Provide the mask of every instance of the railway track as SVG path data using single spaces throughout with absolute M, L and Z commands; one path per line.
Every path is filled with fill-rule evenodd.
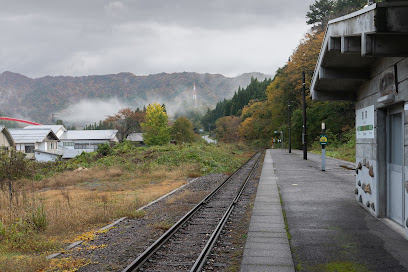
M 261 154 L 257 153 L 235 172 L 210 194 L 195 207 L 191 210 L 121 272 L 140 271 L 200 271 L 205 264 L 210 252 L 240 197 L 258 162 Z

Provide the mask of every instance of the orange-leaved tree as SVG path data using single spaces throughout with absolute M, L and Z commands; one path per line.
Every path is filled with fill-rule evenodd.
M 216 122 L 216 131 L 215 129 L 217 139 L 220 141 L 225 142 L 235 142 L 239 141 L 240 137 L 239 136 L 239 126 L 241 122 L 241 118 L 240 117 L 230 116 L 225 116 L 227 117 L 219 118 Z
M 271 114 L 270 107 L 267 106 L 267 101 L 255 101 L 253 100 L 247 105 L 243 108 L 241 117 L 243 121 L 240 126 L 239 131 L 241 136 L 244 141 L 257 145 L 266 146 L 270 140 L 271 134 Z
M 114 115 L 107 117 L 104 122 L 108 123 L 112 123 L 114 128 L 118 130 L 118 135 L 120 140 L 124 140 L 130 133 L 135 132 L 141 132 L 141 123 L 145 121 L 145 117 L 146 113 L 142 111 L 138 110 L 134 111 L 129 108 L 124 108 Z

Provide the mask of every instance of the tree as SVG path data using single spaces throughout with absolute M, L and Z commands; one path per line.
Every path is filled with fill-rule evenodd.
M 342 16 L 355 11 L 362 8 L 367 2 L 366 0 L 316 0 L 315 3 L 309 6 L 309 10 L 306 14 L 307 24 L 318 24 L 318 31 L 323 31 L 327 24 L 329 20 Z
M 267 101 L 255 102 L 257 101 L 251 101 L 248 105 L 243 108 L 241 117 L 243 121 L 240 125 L 239 130 L 241 138 L 248 143 L 252 143 L 257 145 L 266 146 L 270 143 L 271 135 L 272 135 L 271 122 L 272 117 L 271 108 L 267 106 Z
M 225 99 L 217 103 L 216 107 L 212 110 L 208 110 L 201 122 L 205 130 L 212 130 L 215 126 L 215 122 L 220 118 L 226 116 L 240 116 L 242 112 L 242 108 L 246 105 L 252 100 L 266 100 L 266 90 L 267 86 L 271 83 L 271 79 L 265 79 L 261 82 L 256 79 L 252 77 L 251 82 L 245 89 L 239 87 L 237 93 L 236 91 L 234 95 L 230 100 Z
M 18 152 L 14 149 L 9 150 L 0 150 L 0 180 L 2 188 L 5 184 L 4 183 L 8 182 L 10 209 L 12 204 L 13 186 L 13 182 L 25 176 L 29 175 L 30 171 L 29 169 L 28 162 L 24 157 L 25 156 L 22 152 Z
M 216 131 L 215 129 L 217 139 L 223 142 L 235 142 L 239 141 L 240 137 L 239 136 L 239 126 L 241 122 L 241 118 L 240 117 L 230 116 L 225 116 L 227 117 L 219 118 L 216 122 Z
M 118 135 L 120 140 L 126 139 L 129 134 L 133 132 L 141 132 L 141 123 L 144 122 L 146 113 L 141 111 L 134 111 L 129 108 L 122 108 L 119 112 L 112 116 L 108 116 L 108 118 L 104 121 L 107 123 L 111 123 L 114 128 L 118 130 Z
M 315 3 L 309 6 L 309 11 L 305 14 L 308 19 L 306 23 L 309 24 L 314 24 L 318 23 L 322 26 L 322 30 L 326 25 L 329 19 L 334 7 L 334 1 L 330 0 L 316 0 Z
M 168 127 L 168 117 L 166 113 L 161 105 L 157 103 L 152 103 L 154 104 L 149 104 L 146 110 L 145 122 L 141 124 L 142 129 L 143 133 L 143 137 L 145 144 L 149 146 L 156 145 L 163 145 L 168 143 L 170 139 L 170 133 Z
M 194 129 L 193 124 L 190 120 L 185 117 L 179 117 L 175 122 L 171 130 L 172 138 L 174 140 L 178 143 L 176 144 L 188 143 L 193 142 L 195 139 Z

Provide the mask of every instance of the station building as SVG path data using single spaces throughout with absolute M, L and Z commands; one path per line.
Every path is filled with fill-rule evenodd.
M 325 36 L 312 81 L 311 88 L 311 95 L 313 100 L 347 100 L 356 102 L 356 184 L 355 192 L 356 200 L 370 213 L 376 217 L 381 218 L 408 239 L 408 57 L 408 1 L 393 1 L 389 0 L 366 6 L 364 9 L 330 21 L 326 30 Z

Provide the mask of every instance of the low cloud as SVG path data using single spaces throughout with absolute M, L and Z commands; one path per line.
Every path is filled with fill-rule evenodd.
M 82 100 L 78 103 L 69 106 L 57 114 L 57 118 L 63 120 L 65 124 L 72 125 L 82 126 L 103 120 L 109 115 L 113 115 L 123 108 L 129 107 L 130 106 L 121 101 L 117 98 L 113 98 L 109 100 Z

